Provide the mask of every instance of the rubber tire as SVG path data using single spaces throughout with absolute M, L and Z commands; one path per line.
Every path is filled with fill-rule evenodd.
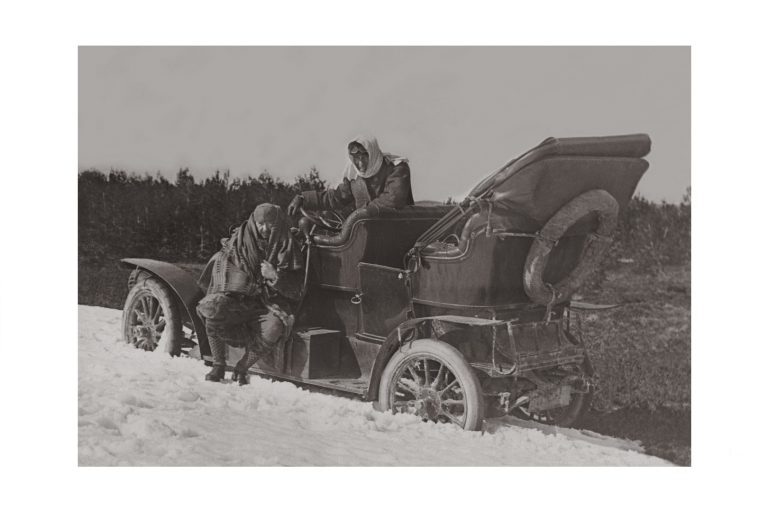
M 166 329 L 171 333 L 165 346 L 165 352 L 173 356 L 180 356 L 183 335 L 182 326 L 183 326 L 182 317 L 175 297 L 168 286 L 155 277 L 147 277 L 142 279 L 140 274 L 139 279 L 129 292 L 124 305 L 122 317 L 122 326 L 123 338 L 126 343 L 131 343 L 130 313 L 139 297 L 147 292 L 157 299 L 159 303 L 166 321 Z
M 532 302 L 542 305 L 556 304 L 567 301 L 597 267 L 603 254 L 610 244 L 610 236 L 616 228 L 619 210 L 619 204 L 611 194 L 601 189 L 593 189 L 578 196 L 561 207 L 546 223 L 539 232 L 539 237 L 534 240 L 526 258 L 523 275 L 523 283 L 525 292 Z M 557 283 L 551 285 L 543 281 L 543 276 L 556 242 L 578 221 L 590 213 L 595 213 L 598 218 L 598 225 L 595 232 L 589 238 L 575 267 L 570 274 Z
M 422 339 L 405 343 L 392 357 L 387 364 L 382 374 L 379 389 L 379 398 L 376 408 L 383 411 L 391 410 L 391 405 L 389 400 L 390 390 L 394 384 L 393 379 L 399 369 L 405 362 L 425 356 L 435 359 L 446 365 L 449 369 L 458 379 L 467 399 L 467 408 L 465 421 L 463 426 L 464 430 L 475 431 L 480 430 L 483 423 L 485 402 L 480 383 L 477 376 L 464 357 L 457 349 L 447 343 L 430 339 Z
M 589 410 L 592 400 L 595 391 L 591 389 L 588 393 L 580 394 L 575 395 L 564 414 L 558 417 L 552 422 L 540 422 L 545 424 L 550 424 L 566 428 L 577 426 L 585 413 Z M 582 365 L 582 373 L 588 376 L 592 376 L 594 372 L 590 360 L 586 358 Z M 517 409 L 511 412 L 515 416 L 526 420 L 539 422 L 531 417 L 520 409 Z

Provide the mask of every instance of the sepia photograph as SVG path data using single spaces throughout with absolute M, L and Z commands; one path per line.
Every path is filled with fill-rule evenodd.
M 213 510 L 232 508 L 346 512 L 412 510 L 621 510 L 760 509 L 763 365 L 768 356 L 760 321 L 766 280 L 761 239 L 766 177 L 760 158 L 767 114 L 763 18 L 753 2 L 551 2 L 251 1 L 135 0 L 131 3 L 42 1 L 10 4 L 3 10 L 0 137 L 3 147 L 0 343 L 3 353 L 0 447 L 4 472 L 3 505 L 10 510 Z
M 691 46 L 103 46 L 77 47 L 77 466 L 472 466 L 691 466 Z

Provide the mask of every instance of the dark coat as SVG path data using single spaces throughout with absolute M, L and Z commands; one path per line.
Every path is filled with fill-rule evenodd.
M 222 239 L 222 248 L 211 258 L 200 279 L 200 284 L 207 288 L 207 294 L 230 292 L 262 297 L 268 303 L 281 296 L 287 299 L 297 301 L 301 297 L 304 264 L 303 257 L 298 244 L 291 234 L 287 218 L 281 207 L 265 203 L 256 207 L 248 219 L 232 231 L 231 237 Z M 279 277 L 275 283 L 266 282 L 261 275 L 261 264 L 266 261 L 273 265 Z M 258 231 L 257 224 L 266 224 L 269 231 L 268 238 L 263 238 Z
M 385 158 L 378 173 L 370 178 L 358 177 L 351 181 L 345 178 L 339 186 L 322 192 L 312 191 L 303 192 L 304 204 L 308 209 L 317 210 L 332 210 L 347 213 L 367 205 L 376 205 L 381 207 L 396 208 L 414 204 L 410 179 L 410 170 L 407 162 L 401 162 L 395 165 L 389 159 Z

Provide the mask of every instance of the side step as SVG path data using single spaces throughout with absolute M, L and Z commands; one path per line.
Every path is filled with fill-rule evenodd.
M 286 364 L 285 369 L 287 374 L 305 379 L 317 379 L 339 376 L 341 367 L 341 356 L 343 337 L 341 331 L 317 328 L 295 331 L 293 338 L 286 343 Z
M 248 370 L 250 374 L 281 381 L 291 382 L 301 387 L 319 388 L 351 396 L 357 398 L 364 398 L 368 389 L 368 380 L 364 378 L 339 378 L 317 379 L 305 379 L 300 377 L 277 372 L 275 369 L 268 366 L 259 367 L 258 364 Z M 213 362 L 211 356 L 205 356 L 201 359 L 207 363 Z M 234 363 L 227 362 L 227 371 L 232 371 L 234 368 Z
M 341 331 L 318 328 L 296 330 L 290 339 L 280 343 L 274 350 L 271 356 L 264 357 L 252 366 L 253 371 L 284 378 L 295 378 L 304 381 L 320 379 L 338 379 L 343 381 L 361 378 L 361 373 L 354 352 L 347 338 Z M 233 367 L 244 354 L 245 349 L 228 346 L 226 360 L 228 366 Z M 211 357 L 207 356 L 203 359 L 210 361 Z
M 364 398 L 368 390 L 368 380 L 363 378 L 335 379 L 304 379 L 297 377 L 262 370 L 254 367 L 249 373 L 278 380 L 291 382 L 301 387 L 308 388 L 318 388 L 331 391 L 359 399 Z

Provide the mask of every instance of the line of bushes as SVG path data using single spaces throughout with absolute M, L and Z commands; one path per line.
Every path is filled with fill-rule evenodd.
M 683 197 L 681 203 L 675 204 L 665 202 L 655 203 L 641 197 L 632 198 L 619 220 L 613 243 L 609 251 L 607 265 L 611 267 L 624 263 L 633 263 L 645 270 L 663 271 L 664 267 L 670 265 L 689 265 L 691 257 L 691 195 L 689 187 Z
M 170 182 L 162 176 L 139 175 L 113 170 L 106 174 L 94 169 L 80 172 L 78 182 L 78 230 L 79 264 L 90 266 L 102 264 L 123 257 L 139 256 L 174 261 L 204 261 L 219 248 L 219 241 L 235 226 L 242 222 L 259 203 L 268 202 L 285 206 L 296 193 L 308 189 L 323 190 L 325 183 L 314 168 L 289 184 L 264 172 L 258 176 L 245 179 L 230 179 L 229 172 L 219 173 L 196 183 L 188 168 L 178 171 L 175 182 Z
M 284 207 L 297 192 L 310 189 L 323 190 L 326 185 L 314 168 L 290 184 L 263 172 L 257 178 L 231 179 L 228 172 L 215 174 L 197 183 L 187 169 L 179 170 L 174 183 L 159 175 L 139 175 L 113 170 L 106 174 L 94 169 L 81 172 L 78 179 L 79 195 L 79 261 L 81 265 L 104 264 L 119 257 L 140 256 L 175 261 L 205 261 L 219 246 L 219 241 L 234 226 L 242 222 L 256 205 L 267 201 Z M 655 203 L 640 197 L 633 198 L 621 218 L 604 265 L 606 269 L 623 264 L 632 264 L 644 270 L 655 269 L 661 271 L 666 265 L 684 265 L 690 261 L 690 239 L 691 207 L 689 190 L 679 204 Z

